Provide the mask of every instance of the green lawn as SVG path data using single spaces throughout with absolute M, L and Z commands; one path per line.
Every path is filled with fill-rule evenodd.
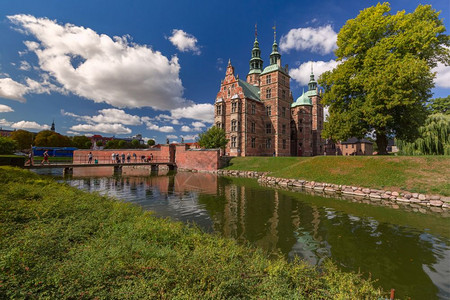
M 197 229 L 164 219 L 157 218 L 138 207 L 95 194 L 90 194 L 27 171 L 6 167 L 0 167 L 0 299 L 220 299 L 377 299 L 384 295 L 359 275 L 341 272 L 329 261 L 319 270 L 299 261 L 288 263 L 282 258 L 270 259 L 259 250 L 237 244 L 232 240 L 204 233 Z
M 319 156 L 314 157 L 243 157 L 233 158 L 226 169 L 270 172 L 272 176 L 287 178 L 296 178 L 305 180 L 383 189 L 388 189 L 394 191 L 406 191 L 450 196 L 450 156 L 444 156 Z

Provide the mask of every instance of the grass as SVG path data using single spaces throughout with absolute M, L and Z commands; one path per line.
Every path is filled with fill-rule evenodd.
M 230 165 L 225 169 L 270 172 L 270 175 L 283 178 L 296 178 L 305 180 L 382 189 L 386 189 L 394 191 L 405 191 L 450 196 L 450 156 L 444 156 L 350 156 L 318 156 L 314 157 L 238 157 L 232 159 Z
M 359 275 L 339 271 L 333 263 L 327 262 L 320 270 L 300 261 L 289 263 L 282 258 L 270 259 L 258 249 L 237 245 L 234 241 L 203 233 L 199 229 L 156 217 L 138 207 L 95 194 L 90 194 L 48 178 L 10 167 L 0 167 L 0 298 L 101 299 L 243 299 L 377 299 L 383 294 L 374 288 L 371 282 L 365 280 Z

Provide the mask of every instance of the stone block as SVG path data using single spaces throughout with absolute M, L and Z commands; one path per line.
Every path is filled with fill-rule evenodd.
M 441 207 L 443 204 L 443 202 L 439 200 L 430 200 L 430 206 L 435 207 Z

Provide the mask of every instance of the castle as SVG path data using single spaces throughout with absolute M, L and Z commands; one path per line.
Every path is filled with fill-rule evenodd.
M 281 58 L 276 41 L 276 31 L 274 35 L 274 41 L 270 58 L 270 64 L 264 68 L 256 33 L 250 61 L 250 70 L 245 81 L 235 75 L 233 66 L 228 62 L 225 78 L 222 82 L 215 101 L 215 126 L 223 128 L 229 141 L 225 150 L 225 154 L 231 156 L 311 156 L 324 154 L 324 140 L 320 137 L 323 126 L 324 112 L 318 87 L 312 71 L 307 90 L 294 103 L 290 85 L 290 78 L 287 65 L 283 67 L 281 63 Z

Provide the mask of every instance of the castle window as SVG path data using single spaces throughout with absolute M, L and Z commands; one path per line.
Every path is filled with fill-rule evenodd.
M 267 99 L 271 98 L 271 89 L 269 88 L 270 89 L 266 89 L 266 97 Z
M 286 91 L 284 90 L 282 90 L 282 99 L 285 99 L 286 97 Z
M 237 122 L 236 120 L 232 120 L 231 123 L 231 131 L 237 131 Z
M 270 84 L 272 82 L 271 79 L 271 74 L 270 74 L 266 76 L 266 84 Z
M 282 134 L 285 134 L 286 132 L 286 126 L 284 123 L 282 126 Z
M 222 113 L 222 105 L 217 105 L 217 115 L 221 115 Z
M 271 142 L 271 138 L 268 138 L 266 141 L 266 148 L 269 149 L 272 147 Z
M 256 108 L 255 104 L 252 104 L 251 109 L 251 113 L 254 115 L 256 112 Z
M 284 85 L 285 85 L 285 77 L 281 75 L 280 78 L 281 83 Z
M 284 107 L 282 107 L 282 116 L 285 117 L 286 117 L 286 108 Z
M 237 112 L 237 106 L 238 108 L 237 104 L 239 104 L 237 102 L 233 102 L 232 105 L 231 113 L 232 112 L 233 113 Z
M 251 139 L 251 146 L 252 148 L 256 148 L 256 139 L 257 138 L 253 137 Z
M 266 112 L 267 116 L 270 116 L 271 114 L 271 106 L 267 106 L 266 108 Z
M 271 123 L 267 123 L 266 126 L 266 134 L 271 134 L 272 132 L 272 127 Z
M 254 133 L 256 132 L 256 126 L 255 122 L 252 122 L 251 125 L 251 132 Z
M 229 87 L 227 92 L 228 96 L 229 97 L 230 97 L 231 91 L 231 90 Z
M 221 128 L 221 123 L 220 122 L 216 122 L 216 126 L 217 128 Z
M 237 138 L 236 136 L 232 136 L 231 139 L 231 148 L 236 148 L 237 142 Z
M 282 145 L 283 149 L 286 149 L 286 139 L 283 139 L 282 142 L 283 147 Z

